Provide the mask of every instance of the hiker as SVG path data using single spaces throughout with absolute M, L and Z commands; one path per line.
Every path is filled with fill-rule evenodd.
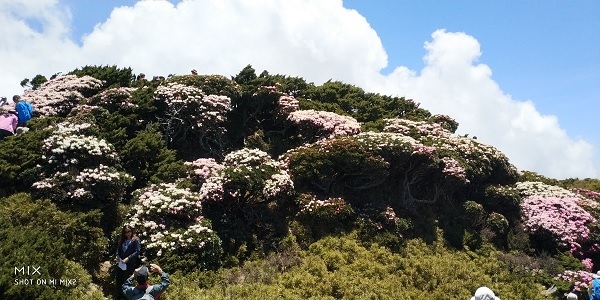
M 589 299 L 592 300 L 600 300 L 600 271 L 592 275 L 593 278 L 588 289 L 588 293 L 590 297 Z
M 196 69 L 192 69 L 191 72 L 192 75 L 198 75 L 198 73 Z
M 496 297 L 493 291 L 487 287 L 484 286 L 477 289 L 474 296 L 470 299 L 473 300 L 500 300 L 500 298 Z
M 129 225 L 122 226 L 122 228 L 115 259 L 115 262 L 119 265 L 116 269 L 116 288 L 120 293 L 121 289 L 121 285 L 126 278 L 140 265 L 139 258 L 141 251 L 141 242 L 136 233 L 134 228 Z
M 18 118 L 18 123 L 20 127 L 24 127 L 28 121 L 32 118 L 33 110 L 33 106 L 27 101 L 23 99 L 18 95 L 14 95 L 13 97 L 13 101 L 15 104 L 15 106 Z
M 5 137 L 14 135 L 16 131 L 18 123 L 18 119 L 16 113 L 16 111 L 12 110 L 11 111 L 0 114 L 0 140 L 4 139 Z
M 135 270 L 135 272 L 123 283 L 122 290 L 127 299 L 159 299 L 160 295 L 166 290 L 170 283 L 169 275 L 163 271 L 157 264 L 150 264 L 150 268 L 143 266 Z M 161 282 L 157 284 L 151 285 L 148 284 L 148 279 L 149 271 L 160 274 L 161 278 Z M 137 286 L 133 287 L 133 279 L 137 281 Z

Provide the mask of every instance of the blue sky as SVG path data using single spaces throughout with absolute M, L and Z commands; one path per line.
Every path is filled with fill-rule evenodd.
M 423 66 L 422 57 L 424 53 L 422 46 L 432 32 L 439 28 L 445 28 L 449 31 L 461 31 L 473 36 L 481 43 L 483 54 L 480 61 L 492 67 L 494 80 L 508 93 L 517 99 L 534 101 L 538 110 L 543 114 L 555 114 L 568 132 L 576 136 L 587 138 L 600 146 L 600 1 L 411 1 L 382 0 L 376 1 L 344 0 L 344 6 L 358 10 L 378 33 L 389 56 L 389 66 L 404 65 L 416 70 Z
M 332 78 L 354 84 L 375 92 L 411 97 L 433 112 L 449 114 L 460 122 L 459 132 L 475 135 L 504 151 L 520 169 L 533 170 L 552 177 L 600 177 L 600 122 L 597 117 L 600 109 L 600 1 L 468 1 L 328 0 L 251 1 L 237 0 L 153 1 L 117 0 L 88 1 L 68 0 L 42 0 L 35 6 L 24 0 L 0 0 L 0 19 L 17 24 L 22 20 L 30 28 L 0 32 L 0 68 L 10 71 L 0 75 L 0 90 L 12 91 L 17 80 L 39 73 L 49 75 L 87 64 L 119 64 L 150 75 L 188 72 L 192 67 L 210 73 L 233 75 L 249 62 L 259 70 L 301 76 L 316 83 Z

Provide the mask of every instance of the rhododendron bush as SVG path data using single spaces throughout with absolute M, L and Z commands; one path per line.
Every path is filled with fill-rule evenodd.
M 508 184 L 514 183 L 517 178 L 517 169 L 509 163 L 508 158 L 494 147 L 477 141 L 476 139 L 452 135 L 453 124 L 452 119 L 437 117 L 432 119 L 442 123 L 419 121 L 413 121 L 402 119 L 384 119 L 385 124 L 384 131 L 389 132 L 395 132 L 412 137 L 424 144 L 435 148 L 445 163 L 446 167 L 445 173 L 453 173 L 457 176 L 463 176 L 465 181 L 471 181 L 475 183 L 485 183 Z
M 75 75 L 61 75 L 42 84 L 38 89 L 25 91 L 23 98 L 29 101 L 34 107 L 36 114 L 43 116 L 50 116 L 54 115 L 65 116 L 70 112 L 72 108 L 76 106 L 78 102 L 96 93 L 102 86 L 102 81 L 89 76 L 85 76 L 79 77 Z
M 202 214 L 202 204 L 198 194 L 187 189 L 178 188 L 174 183 L 153 185 L 134 192 L 134 203 L 127 218 L 129 224 L 137 229 L 142 241 L 145 252 L 149 259 L 180 270 L 187 270 L 213 268 L 218 264 L 222 252 L 220 239 L 211 228 L 210 221 L 204 218 Z
M 211 149 L 211 145 L 216 145 L 218 149 L 224 148 L 223 139 L 226 130 L 223 124 L 226 120 L 227 114 L 231 109 L 231 100 L 228 96 L 214 95 L 207 95 L 199 88 L 174 82 L 170 82 L 165 85 L 159 86 L 155 92 L 155 97 L 166 105 L 166 109 L 162 123 L 168 142 L 171 143 L 184 140 L 192 135 L 202 148 L 207 150 Z
M 354 118 L 340 115 L 331 112 L 310 110 L 299 110 L 290 113 L 288 117 L 289 121 L 300 128 L 300 133 L 304 136 L 307 141 L 312 142 L 318 139 L 340 136 L 354 135 L 360 133 L 360 124 Z
M 450 192 L 453 186 L 466 183 L 464 171 L 455 161 L 448 159 L 438 159 L 435 148 L 424 145 L 413 138 L 396 133 L 378 133 L 366 132 L 354 136 L 323 140 L 311 145 L 300 147 L 290 151 L 282 157 L 288 163 L 295 182 L 302 191 L 316 189 L 325 195 L 346 195 L 348 199 L 357 198 L 356 191 L 371 190 L 376 194 L 381 193 L 404 204 L 408 202 L 434 202 L 446 192 Z
M 289 195 L 293 190 L 293 183 L 286 169 L 278 162 L 272 159 L 267 153 L 257 149 L 244 149 L 231 152 L 225 157 L 221 167 L 213 166 L 217 171 L 207 179 L 200 189 L 201 198 L 206 201 L 247 204 L 273 201 Z
M 105 141 L 89 134 L 93 127 L 90 123 L 77 124 L 68 122 L 58 123 L 51 135 L 45 139 L 42 147 L 43 153 L 42 158 L 44 163 L 39 165 L 41 179 L 33 184 L 33 193 L 40 198 L 47 198 L 71 208 L 83 209 L 102 208 L 115 205 L 123 198 L 126 188 L 132 184 L 133 177 L 118 168 L 119 158 L 113 146 Z

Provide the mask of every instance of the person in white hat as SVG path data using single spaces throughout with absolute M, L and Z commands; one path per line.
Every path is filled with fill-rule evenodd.
M 473 300 L 500 300 L 500 298 L 496 297 L 493 291 L 487 287 L 484 286 L 477 289 L 474 296 L 470 299 Z

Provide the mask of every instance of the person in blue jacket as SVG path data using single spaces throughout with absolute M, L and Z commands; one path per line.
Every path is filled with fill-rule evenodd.
M 21 127 L 25 126 L 28 121 L 32 118 L 33 110 L 33 106 L 28 102 L 24 100 L 18 95 L 14 95 L 13 98 L 13 102 L 15 103 L 19 124 Z
M 157 264 L 149 264 L 150 268 L 143 266 L 135 270 L 135 272 L 122 284 L 122 292 L 127 299 L 159 299 L 162 293 L 166 290 L 170 283 L 169 275 L 161 269 Z M 160 274 L 161 278 L 161 282 L 157 284 L 151 285 L 148 282 L 149 271 Z M 133 282 L 134 278 L 137 282 L 137 286 L 133 286 Z M 151 297 L 143 297 L 147 295 Z

